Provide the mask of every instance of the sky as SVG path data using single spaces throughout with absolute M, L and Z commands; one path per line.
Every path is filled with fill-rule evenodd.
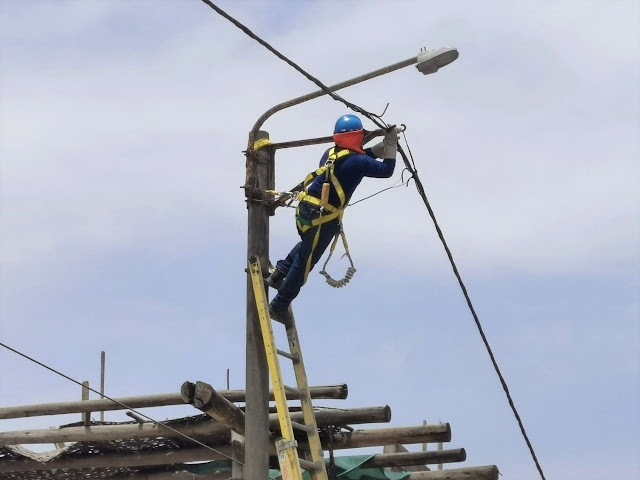
M 456 46 L 460 59 L 428 77 L 410 67 L 341 91 L 342 96 L 374 113 L 384 111 L 387 123 L 402 123 L 421 178 L 547 478 L 637 478 L 640 474 L 640 57 L 640 6 L 634 1 L 484 2 L 481 10 L 472 1 L 218 1 L 221 6 L 324 83 L 333 84 L 416 55 L 421 47 Z M 106 351 L 106 393 L 111 397 L 176 392 L 184 381 L 202 380 L 224 390 L 228 368 L 231 388 L 244 388 L 246 213 L 243 190 L 247 135 L 258 117 L 274 104 L 317 90 L 316 86 L 197 0 L 44 1 L 19 2 L 0 0 L 0 341 L 98 389 L 101 351 Z M 345 229 L 358 273 L 346 288 L 334 290 L 315 271 L 293 305 L 311 385 L 348 383 L 349 399 L 316 403 L 336 407 L 391 406 L 391 427 L 449 421 L 453 434 L 449 448 L 466 448 L 468 465 L 497 465 L 506 480 L 539 478 L 432 223 L 413 185 L 384 193 L 346 210 Z M 80 399 L 80 387 L 0 348 L 0 407 Z M 336 118 L 349 111 L 337 101 L 321 98 L 276 114 L 263 125 L 274 142 L 330 135 Z M 326 145 L 277 152 L 276 185 L 281 191 L 299 182 L 316 164 Z M 271 261 L 278 261 L 297 240 L 291 209 L 284 209 L 271 219 Z M 46 428 L 78 420 L 76 415 L 1 421 L 0 431 Z M 390 180 L 366 179 L 354 195 L 354 201 L 389 186 L 400 178 L 400 167 Z M 158 420 L 197 413 L 187 406 L 143 410 Z M 337 278 L 349 265 L 337 255 L 328 269 Z M 123 412 L 106 412 L 107 421 L 128 421 Z

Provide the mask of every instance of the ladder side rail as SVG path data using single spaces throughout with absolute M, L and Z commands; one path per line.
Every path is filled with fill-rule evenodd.
M 301 348 L 294 318 L 291 325 L 287 330 L 287 337 L 291 354 L 297 356 L 298 360 L 293 365 L 298 388 L 301 393 L 301 403 L 303 414 L 304 422 L 308 427 L 307 433 L 311 460 L 318 465 L 318 468 L 309 472 L 312 480 L 329 480 L 324 461 L 324 456 L 310 394 Z M 293 319 L 293 313 L 290 308 L 290 314 Z
M 269 314 L 267 298 L 264 286 L 264 282 L 258 257 L 252 257 L 249 261 L 249 268 L 252 281 L 253 289 L 259 316 L 261 329 L 265 347 L 268 366 L 271 376 L 275 401 L 283 439 L 277 442 L 278 455 L 284 480 L 302 480 L 302 475 L 293 430 L 289 413 L 285 391 L 278 359 L 278 355 Z

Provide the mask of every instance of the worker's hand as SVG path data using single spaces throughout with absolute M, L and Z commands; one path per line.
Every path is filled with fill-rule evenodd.
M 371 151 L 376 158 L 384 158 L 384 142 L 381 142 L 371 147 Z
M 382 142 L 384 147 L 383 158 L 387 159 L 396 158 L 397 151 L 398 131 L 403 131 L 394 125 L 391 125 L 386 131 L 383 142 Z
M 397 150 L 397 142 L 399 138 L 399 133 L 404 131 L 406 127 L 403 125 L 399 126 L 393 125 L 385 129 L 385 133 L 383 141 L 371 147 L 371 151 L 376 158 L 395 158 Z

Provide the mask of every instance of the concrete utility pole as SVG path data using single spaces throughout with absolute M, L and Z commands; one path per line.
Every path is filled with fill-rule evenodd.
M 269 375 L 264 346 L 261 334 L 258 315 L 250 275 L 247 276 L 246 386 L 245 437 L 245 456 L 244 479 L 249 480 L 263 480 L 268 478 L 269 443 L 268 408 Z M 260 148 L 263 141 L 268 144 L 269 134 L 265 131 L 260 130 L 265 121 L 276 112 L 328 94 L 323 89 L 276 105 L 264 113 L 256 122 L 249 135 L 247 152 L 245 192 L 248 209 L 248 244 L 247 259 L 254 255 L 259 256 L 262 272 L 267 272 L 269 263 L 269 208 L 261 191 L 268 189 L 275 190 L 275 149 L 264 145 Z M 351 86 L 414 64 L 419 72 L 427 75 L 452 62 L 459 56 L 456 48 L 444 47 L 433 50 L 422 49 L 418 55 L 349 80 L 327 87 L 331 92 Z
M 269 461 L 269 413 L 268 409 L 269 397 L 269 374 L 264 344 L 261 332 L 251 279 L 247 273 L 247 299 L 246 310 L 247 314 L 246 345 L 246 401 L 245 442 L 246 459 L 244 475 L 247 480 L 263 480 L 268 477 Z M 247 152 L 245 195 L 247 200 L 248 216 L 248 240 L 247 259 L 256 254 L 259 258 L 262 270 L 268 272 L 269 256 L 269 210 L 258 190 L 271 189 L 270 180 L 273 176 L 273 158 L 269 148 L 255 149 L 256 142 L 268 141 L 269 135 L 264 131 L 258 131 L 256 136 L 250 140 Z

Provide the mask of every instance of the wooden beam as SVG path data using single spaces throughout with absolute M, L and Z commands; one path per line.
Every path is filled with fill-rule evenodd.
M 362 467 L 401 467 L 433 464 L 462 462 L 466 460 L 466 453 L 464 449 L 450 449 L 452 450 L 432 451 L 410 452 L 383 454 L 376 455 L 366 462 Z
M 52 470 L 59 469 L 117 468 L 158 466 L 196 462 L 228 459 L 232 452 L 229 444 L 211 445 L 216 451 L 201 447 L 154 451 L 142 453 L 96 453 L 84 455 L 72 455 L 51 460 L 45 463 L 30 459 L 10 460 L 0 460 L 0 473 L 9 472 L 32 471 Z
M 496 466 L 482 466 L 480 467 L 468 467 L 460 469 L 451 469 L 442 471 L 430 472 L 414 472 L 409 476 L 409 480 L 498 480 L 499 476 L 498 470 Z M 113 477 L 113 480 L 194 480 L 194 474 L 187 472 L 160 472 L 156 473 L 140 473 L 132 475 Z M 205 475 L 197 475 L 197 480 L 225 480 L 229 479 L 229 472 L 221 472 Z
M 68 427 L 53 429 L 29 430 L 13 432 L 0 432 L 0 446 L 35 443 L 53 443 L 86 441 L 93 442 L 127 439 L 138 439 L 162 437 L 186 439 L 181 435 L 158 424 L 148 422 L 141 424 L 103 425 Z M 230 433 L 229 428 L 213 421 L 189 425 L 171 425 L 171 428 L 191 437 L 199 439 L 204 437 L 211 438 L 215 443 L 229 441 Z
M 14 461 L 0 460 L 0 473 L 5 472 L 33 471 L 63 469 L 102 468 L 115 468 L 153 466 L 203 461 L 225 459 L 226 457 L 203 447 L 195 447 L 169 451 L 155 451 L 140 453 L 97 453 L 86 455 L 72 455 L 54 459 L 44 463 L 26 458 Z M 373 447 L 393 443 L 393 438 L 400 438 L 404 444 L 435 443 L 439 441 L 449 441 L 451 437 L 451 432 L 448 424 L 410 427 L 374 429 L 363 431 L 357 430 L 347 434 L 334 434 L 331 447 L 335 450 L 364 447 Z M 231 455 L 230 438 L 224 444 L 218 445 L 213 444 L 209 435 L 207 444 L 225 455 Z M 322 439 L 323 450 L 329 450 L 327 439 Z M 271 448 L 271 455 L 275 455 L 275 449 Z
M 333 439 L 334 449 L 342 449 L 357 448 L 373 446 L 382 446 L 392 444 L 405 444 L 426 443 L 449 442 L 451 439 L 451 430 L 448 423 L 442 423 L 444 424 L 409 427 L 398 427 L 364 430 L 357 430 L 351 433 L 347 432 L 333 435 Z
M 413 472 L 426 471 L 430 471 L 431 469 L 422 463 L 421 465 L 403 466 L 403 468 L 397 467 L 386 467 L 386 470 L 391 471 L 398 471 L 402 472 L 405 471 Z M 408 453 L 409 451 L 404 445 L 398 444 L 392 445 L 387 445 L 383 447 L 383 454 L 400 453 Z M 423 452 L 427 451 L 426 447 L 428 444 L 423 442 L 422 447 Z M 427 425 L 426 424 L 423 420 L 423 425 Z
M 218 393 L 212 386 L 204 382 L 199 381 L 194 384 L 190 382 L 186 382 L 182 385 L 181 394 L 183 401 L 190 404 L 241 435 L 244 435 L 245 429 L 245 416 L 244 412 L 231 402 Z
M 244 478 L 245 450 L 245 441 L 243 437 L 232 431 L 231 438 L 231 443 L 230 447 L 231 451 L 232 463 L 231 478 L 238 479 Z
M 203 475 L 195 475 L 192 473 L 186 471 L 182 472 L 166 472 L 144 473 L 138 473 L 131 475 L 121 475 L 113 477 L 109 477 L 109 480 L 195 480 L 193 479 L 202 480 L 228 480 L 231 478 L 238 478 L 236 477 L 230 477 L 229 472 L 219 472 Z
M 184 439 L 184 436 L 161 425 L 148 422 L 143 424 L 101 425 L 60 428 L 6 432 L 0 432 L 0 446 L 33 443 L 54 443 L 88 441 L 92 442 L 125 439 L 134 439 L 164 437 Z M 369 423 L 384 423 L 390 421 L 391 415 L 389 406 L 380 406 L 352 409 L 317 409 L 316 414 L 317 426 L 362 424 Z M 212 420 L 213 421 L 180 425 L 172 424 L 171 428 L 196 439 L 218 443 L 225 443 L 229 441 L 230 431 L 228 427 Z M 269 429 L 279 429 L 279 423 L 277 414 L 269 414 Z M 302 412 L 291 412 L 291 420 L 300 423 L 304 421 Z
M 9 419 L 62 414 L 81 413 L 96 411 L 109 411 L 127 409 L 132 409 L 185 404 L 180 393 L 169 393 L 165 394 L 159 394 L 114 398 L 126 408 L 108 399 L 50 403 L 20 406 L 4 407 L 0 408 L 0 419 Z M 311 395 L 313 399 L 346 399 L 348 394 L 347 384 L 310 387 Z M 245 402 L 245 390 L 221 390 L 217 392 L 231 402 Z M 295 399 L 297 395 L 287 394 L 287 399 Z M 270 392 L 270 400 L 273 401 L 273 392 Z
M 82 384 L 82 401 L 88 401 L 89 399 L 89 381 L 83 381 Z M 91 421 L 91 411 L 84 413 L 81 416 L 81 420 L 84 424 L 86 427 L 86 425 L 90 425 Z
M 412 472 L 409 478 L 411 480 L 499 480 L 499 471 L 496 465 L 490 465 L 492 466 L 468 467 L 425 472 Z
M 437 472 L 432 472 L 438 474 L 435 476 L 428 476 L 422 475 L 418 476 L 418 472 L 412 473 L 408 480 L 490 480 L 497 479 L 497 467 L 493 466 L 488 467 L 468 467 L 460 469 L 453 469 Z M 128 476 L 114 477 L 114 480 L 194 480 L 194 474 L 187 472 L 160 472 L 156 473 L 140 473 Z M 206 475 L 197 475 L 197 480 L 226 480 L 230 478 L 229 472 L 217 472 Z M 406 466 L 407 464 L 393 462 L 389 463 L 385 463 L 381 460 L 375 466 L 371 461 L 377 458 L 386 456 L 384 455 L 378 455 L 361 466 L 365 468 L 392 466 Z M 407 455 L 404 453 L 394 454 L 397 455 Z

